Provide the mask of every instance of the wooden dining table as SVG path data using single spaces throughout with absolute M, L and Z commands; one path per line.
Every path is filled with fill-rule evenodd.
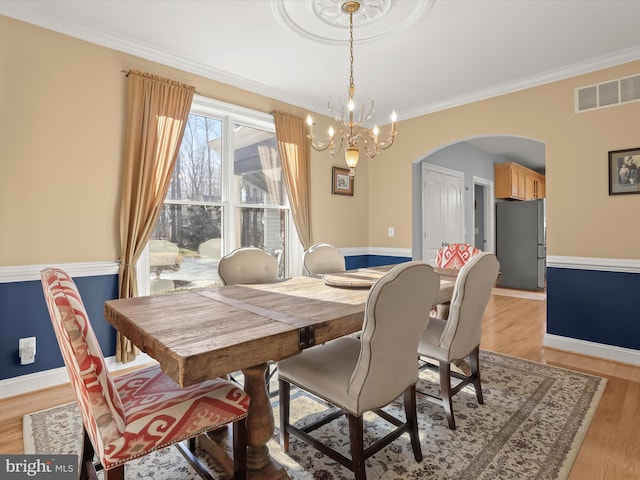
M 284 359 L 312 346 L 361 330 L 363 323 L 365 305 L 370 286 L 335 286 L 321 278 L 295 277 L 273 283 L 249 285 L 234 285 L 160 295 L 105 301 L 104 316 L 117 330 L 127 337 L 143 352 L 158 361 L 163 371 L 179 385 L 187 386 L 241 370 L 244 375 L 244 388 L 251 398 L 247 421 L 249 478 L 253 480 L 277 480 L 289 478 L 284 468 L 271 458 L 267 445 L 274 433 L 274 417 L 265 381 L 267 362 Z M 441 272 L 441 289 L 437 303 L 450 299 L 455 279 Z M 364 275 L 381 277 L 392 267 L 350 270 L 352 278 Z M 342 279 L 350 277 L 344 271 Z

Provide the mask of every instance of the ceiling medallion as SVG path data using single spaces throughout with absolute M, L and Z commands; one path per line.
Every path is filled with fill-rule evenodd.
M 341 8 L 346 0 L 271 0 L 272 11 L 277 20 L 284 26 L 302 36 L 322 44 L 347 44 L 347 39 L 344 32 L 349 28 L 349 18 Z M 353 16 L 354 26 L 357 30 L 358 43 L 366 43 L 400 33 L 423 19 L 431 8 L 436 0 L 414 1 L 386 0 L 361 0 L 359 9 Z
M 349 18 L 345 13 L 343 6 L 345 2 L 344 0 L 311 0 L 312 12 L 322 21 L 332 26 L 349 28 Z M 385 16 L 389 11 L 394 1 L 390 0 L 371 0 L 367 2 L 360 2 L 360 7 L 354 14 L 354 25 L 360 27 L 369 24 L 378 20 Z

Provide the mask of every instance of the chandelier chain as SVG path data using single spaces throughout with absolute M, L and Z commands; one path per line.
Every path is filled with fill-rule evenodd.
M 354 84 L 353 67 L 354 60 L 353 51 L 353 12 L 350 12 L 349 17 L 350 15 L 350 88 L 355 88 Z

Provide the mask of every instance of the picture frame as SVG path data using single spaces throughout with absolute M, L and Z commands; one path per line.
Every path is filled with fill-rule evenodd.
M 332 194 L 341 195 L 354 196 L 354 178 L 349 176 L 349 169 L 333 166 L 332 169 Z
M 608 161 L 609 195 L 636 194 L 640 194 L 640 147 L 636 148 L 611 151 L 608 152 Z

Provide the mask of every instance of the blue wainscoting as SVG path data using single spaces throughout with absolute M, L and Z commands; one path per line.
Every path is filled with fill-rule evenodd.
M 566 268 L 547 268 L 547 333 L 554 335 L 640 351 L 640 273 Z
M 637 364 L 640 346 L 640 260 L 598 259 L 571 257 L 549 257 L 547 272 L 547 337 L 550 346 L 567 350 Z M 29 266 L 25 273 L 12 267 L 0 267 L 0 382 L 11 382 L 18 377 L 41 372 L 54 371 L 64 365 L 51 324 L 39 279 L 39 267 Z M 103 317 L 104 301 L 117 298 L 118 277 L 117 268 L 112 261 L 95 264 L 69 264 L 66 269 L 73 277 L 79 289 L 103 352 L 107 358 L 115 354 L 115 331 Z M 345 254 L 347 269 L 394 264 L 410 261 L 410 257 L 394 251 L 390 254 Z M 18 339 L 32 336 L 37 338 L 36 362 L 30 365 L 20 365 L 18 354 Z M 607 345 L 624 351 L 610 352 Z
M 359 255 L 345 256 L 345 263 L 347 270 L 369 267 L 388 265 L 403 263 L 411 260 L 411 257 L 404 257 L 381 255 L 372 255 L 368 254 L 366 255 Z
M 0 367 L 0 380 L 57 368 L 64 365 L 45 302 L 40 280 L 14 282 L 0 283 Z M 103 317 L 104 302 L 118 297 L 118 275 L 100 275 L 98 276 L 84 276 L 74 278 L 81 295 L 104 355 L 107 357 L 115 354 L 115 331 Z M 34 364 L 21 365 L 18 353 L 18 338 L 36 336 L 36 355 Z
M 28 267 L 28 273 L 15 273 L 16 281 L 12 281 L 13 272 L 11 267 L 4 267 L 6 280 L 0 282 L 0 362 L 0 381 L 35 373 L 56 369 L 64 366 L 44 299 L 37 268 Z M 90 267 L 69 265 L 67 269 L 76 282 L 104 355 L 108 357 L 115 355 L 115 342 L 116 332 L 103 317 L 104 302 L 118 297 L 118 273 L 103 274 L 103 269 L 112 267 L 99 265 L 94 269 L 101 270 L 101 273 L 88 273 L 83 269 Z M 348 269 L 399 263 L 410 260 L 409 257 L 367 254 L 346 256 L 345 262 Z M 37 340 L 37 350 L 34 364 L 21 365 L 18 353 L 18 338 L 35 336 Z M 75 276 L 69 269 L 83 272 Z

